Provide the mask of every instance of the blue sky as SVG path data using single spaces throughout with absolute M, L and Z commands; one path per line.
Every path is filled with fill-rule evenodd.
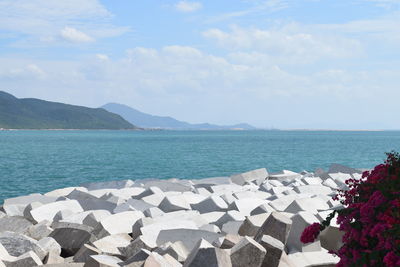
M 122 103 L 152 114 L 170 116 L 193 123 L 206 122 L 224 124 L 247 122 L 259 127 L 333 129 L 400 129 L 400 117 L 397 113 L 400 96 L 400 0 L 291 0 L 226 0 L 202 1 L 74 0 L 62 1 L 40 0 L 0 0 L 0 89 L 21 97 L 32 97 L 94 107 L 110 102 Z

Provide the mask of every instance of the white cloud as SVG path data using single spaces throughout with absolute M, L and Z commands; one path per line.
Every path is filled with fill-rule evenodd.
M 38 43 L 47 45 L 54 44 L 59 44 L 60 29 L 63 29 L 67 25 L 72 28 L 80 30 L 92 38 L 102 38 L 111 37 L 125 33 L 128 29 L 125 27 L 118 27 L 113 25 L 111 21 L 113 15 L 97 0 L 77 0 L 59 1 L 37 0 L 4 0 L 0 2 L 0 30 L 8 31 L 19 34 L 22 34 L 19 40 L 27 45 L 34 45 Z M 73 33 L 67 29 L 66 32 L 67 36 L 73 35 L 81 40 L 90 40 L 86 38 L 81 34 Z M 67 37 L 66 40 L 71 41 Z
M 62 38 L 68 41 L 78 43 L 84 43 L 96 41 L 93 38 L 86 34 L 74 28 L 66 26 L 64 29 L 62 29 L 60 33 Z
M 277 63 L 292 63 L 290 64 L 308 63 L 327 58 L 345 58 L 357 56 L 362 49 L 361 45 L 357 40 L 335 35 L 329 35 L 314 33 L 298 25 L 287 25 L 282 27 L 273 29 L 244 28 L 236 26 L 231 27 L 231 31 L 224 31 L 214 28 L 203 32 L 203 36 L 214 41 L 220 46 L 232 52 L 236 59 L 245 58 L 248 60 L 253 56 L 260 59 L 260 55 L 267 57 Z
M 280 10 L 285 9 L 289 7 L 288 1 L 284 0 L 261 0 L 263 1 L 255 0 L 246 1 L 252 4 L 252 7 L 242 10 L 224 13 L 218 15 L 210 18 L 205 21 L 208 23 L 214 23 L 223 21 L 252 15 L 263 12 L 264 13 L 269 13 L 276 12 Z
M 46 78 L 47 74 L 42 68 L 37 65 L 33 63 L 29 63 L 25 61 L 22 62 L 17 60 L 18 61 L 10 60 L 7 65 L 0 68 L 0 80 L 10 81 L 14 81 L 14 82 L 22 80 L 42 80 Z
M 202 8 L 202 3 L 200 2 L 182 1 L 181 1 L 175 4 L 176 11 L 177 10 L 181 12 L 187 13 L 194 12 Z
M 214 55 L 194 47 L 174 45 L 156 49 L 137 47 L 129 50 L 126 55 L 118 59 L 98 60 L 108 58 L 102 54 L 82 58 L 75 61 L 31 61 L 27 59 L 8 59 L 0 58 L 0 81 L 3 89 L 22 97 L 37 97 L 51 100 L 96 107 L 108 102 L 120 102 L 153 114 L 168 115 L 193 122 L 234 123 L 244 121 L 261 126 L 273 125 L 277 127 L 324 127 L 340 127 L 344 117 L 357 123 L 368 118 L 367 122 L 386 114 L 396 114 L 387 110 L 393 107 L 400 96 L 397 86 L 400 75 L 400 70 L 351 70 L 331 67 L 303 72 L 302 67 L 288 68 L 277 65 L 273 58 L 261 52 L 233 52 L 226 57 Z M 398 116 L 384 117 L 394 125 L 400 123 Z M 386 104 L 371 112 L 370 107 L 382 102 Z M 45 77 L 40 80 L 41 69 Z
M 96 58 L 101 61 L 105 61 L 109 60 L 109 59 L 108 55 L 104 54 L 96 54 Z

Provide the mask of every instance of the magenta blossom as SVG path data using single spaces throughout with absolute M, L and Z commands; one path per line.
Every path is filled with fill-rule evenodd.
M 312 224 L 306 228 L 305 229 L 302 234 L 300 239 L 302 243 L 310 243 L 315 241 L 315 240 L 318 236 L 321 230 L 321 225 L 318 223 L 314 223 Z

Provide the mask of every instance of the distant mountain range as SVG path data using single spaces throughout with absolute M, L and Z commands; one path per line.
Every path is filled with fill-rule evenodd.
M 100 108 L 91 108 L 47 101 L 31 98 L 19 99 L 8 93 L 0 91 L 0 128 L 9 129 L 138 129 L 133 125 L 118 115 L 112 113 Z
M 257 129 L 249 124 L 244 123 L 233 125 L 225 126 L 215 125 L 207 123 L 197 124 L 193 124 L 186 122 L 177 120 L 171 117 L 157 116 L 152 115 L 141 112 L 135 109 L 125 105 L 114 103 L 109 103 L 101 107 L 102 108 L 108 111 L 119 115 L 131 123 L 140 127 L 147 128 L 173 129 L 180 130 L 190 129 L 193 130 L 233 130 L 235 129 L 248 130 Z

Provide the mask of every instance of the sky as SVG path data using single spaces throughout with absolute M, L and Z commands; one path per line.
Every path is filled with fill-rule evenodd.
M 190 1 L 168 0 L 159 1 L 151 0 L 0 0 L 0 89 L 21 98 L 30 97 L 92 107 L 98 107 L 109 102 L 121 103 L 151 114 L 169 116 L 193 123 L 206 122 L 225 125 L 246 122 L 261 128 L 301 129 L 400 129 L 399 103 L 400 97 L 400 0 L 208 0 Z

